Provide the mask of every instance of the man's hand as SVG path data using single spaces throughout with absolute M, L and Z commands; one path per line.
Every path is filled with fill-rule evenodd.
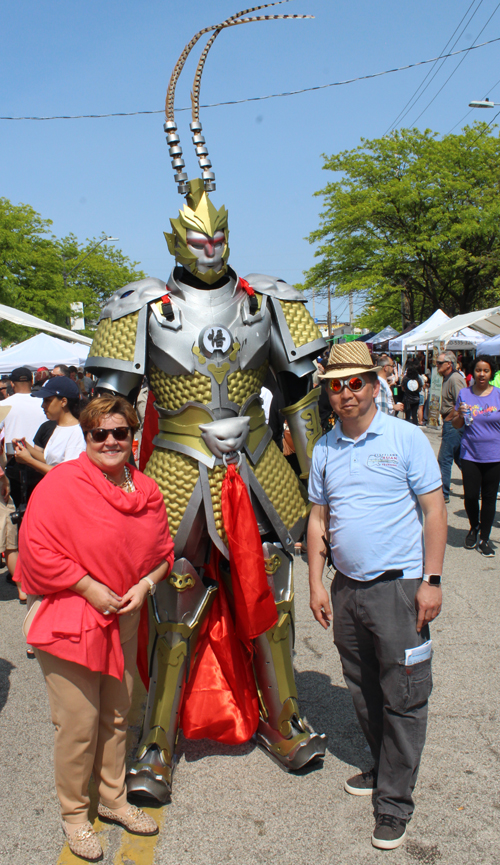
M 395 413 L 404 411 L 404 407 L 403 403 L 399 402 L 394 404 L 394 411 L 397 412 Z
M 333 615 L 330 604 L 328 592 L 322 584 L 310 588 L 310 607 L 316 620 L 321 624 L 323 628 L 327 629 L 333 621 Z
M 424 626 L 428 624 L 438 616 L 441 610 L 442 604 L 442 590 L 440 586 L 431 586 L 426 582 L 422 582 L 415 596 L 415 605 L 417 612 L 417 630 L 418 634 Z

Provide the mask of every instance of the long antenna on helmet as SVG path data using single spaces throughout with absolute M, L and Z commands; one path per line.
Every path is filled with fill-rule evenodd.
M 184 169 L 185 165 L 174 115 L 175 88 L 189 54 L 202 35 L 214 31 L 204 48 L 196 70 L 191 97 L 192 103 L 192 121 L 190 126 L 205 188 L 206 192 L 215 190 L 215 174 L 211 171 L 212 165 L 208 153 L 199 118 L 199 106 L 201 79 L 208 52 L 219 33 L 225 28 L 256 21 L 313 18 L 313 15 L 267 15 L 248 17 L 242 17 L 259 10 L 284 3 L 291 0 L 275 0 L 271 2 L 243 10 L 230 17 L 221 23 L 207 27 L 197 32 L 183 50 L 172 72 L 166 96 L 164 129 L 175 174 L 174 178 L 177 183 L 179 193 L 186 195 L 189 191 L 188 177 Z

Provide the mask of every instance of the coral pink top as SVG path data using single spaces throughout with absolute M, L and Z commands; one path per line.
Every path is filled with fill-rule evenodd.
M 27 635 L 30 644 L 56 656 L 121 679 L 124 665 L 120 642 L 119 619 L 116 614 L 104 616 L 70 588 L 87 574 L 122 596 L 136 583 L 166 560 L 171 568 L 173 561 L 173 542 L 170 536 L 166 511 L 161 493 L 155 481 L 129 466 L 136 492 L 127 492 L 109 482 L 86 454 L 82 453 L 79 458 L 56 466 L 36 487 L 30 499 L 19 535 L 19 556 L 15 576 L 26 593 L 43 595 L 44 599 Z

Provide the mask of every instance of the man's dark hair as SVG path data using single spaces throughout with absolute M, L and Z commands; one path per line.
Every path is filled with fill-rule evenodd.
M 364 379 L 369 383 L 373 385 L 375 385 L 376 384 L 378 380 L 378 376 L 376 372 L 370 371 L 363 373 L 363 375 Z
M 63 364 L 56 364 L 56 367 L 60 369 L 63 374 L 63 375 L 68 377 L 70 372 L 70 368 L 67 366 Z

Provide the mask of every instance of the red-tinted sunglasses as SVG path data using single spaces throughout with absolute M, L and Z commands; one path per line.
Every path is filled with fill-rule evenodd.
M 344 379 L 336 378 L 331 379 L 329 383 L 330 388 L 335 394 L 340 394 L 346 386 L 350 391 L 355 393 L 361 391 L 366 384 L 364 380 L 358 376 Z

